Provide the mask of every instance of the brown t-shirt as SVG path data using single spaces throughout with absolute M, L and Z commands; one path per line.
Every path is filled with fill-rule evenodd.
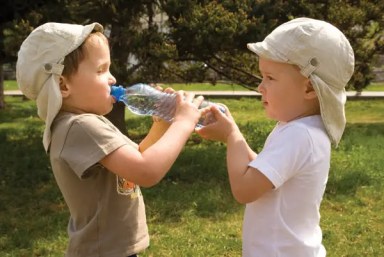
M 137 149 L 137 145 L 120 132 L 112 123 L 102 116 L 87 114 L 60 113 L 56 118 L 52 128 L 52 140 L 50 148 L 50 159 L 55 178 L 69 209 L 71 215 L 68 226 L 69 241 L 66 256 L 98 256 L 115 257 L 128 256 L 139 252 L 150 245 L 143 198 L 139 186 L 117 176 L 98 163 L 103 158 L 123 145 L 128 145 Z

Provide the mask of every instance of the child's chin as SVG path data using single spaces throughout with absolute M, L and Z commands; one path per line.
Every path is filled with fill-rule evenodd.
M 100 114 L 103 116 L 108 114 L 112 111 L 112 107 L 110 110 L 105 112 L 106 113 Z
M 112 105 L 111 107 L 106 109 L 104 111 L 100 111 L 99 113 L 96 114 L 103 116 L 108 114 L 112 111 L 113 107 Z

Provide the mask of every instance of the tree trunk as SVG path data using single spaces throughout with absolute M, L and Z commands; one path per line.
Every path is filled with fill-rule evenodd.
M 4 78 L 3 65 L 1 61 L 0 62 L 0 109 L 3 109 L 5 107 L 4 90 Z
M 128 136 L 128 135 L 125 123 L 125 106 L 123 103 L 119 102 L 115 103 L 111 112 L 104 116 L 113 123 L 124 135 Z

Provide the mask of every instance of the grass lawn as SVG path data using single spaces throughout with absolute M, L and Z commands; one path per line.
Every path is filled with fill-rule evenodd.
M 151 238 L 151 247 L 139 256 L 145 257 L 180 256 L 218 256 L 236 257 L 241 255 L 241 226 L 244 207 L 236 202 L 231 195 L 225 165 L 225 147 L 219 143 L 203 141 L 197 135 L 192 135 L 182 153 L 166 177 L 155 187 L 142 189 L 146 204 L 148 221 Z M 36 116 L 36 109 L 32 101 L 23 101 L 19 98 L 6 97 L 7 108 L 0 111 L 0 256 L 8 257 L 19 256 L 63 256 L 67 241 L 66 228 L 68 217 L 68 211 L 53 178 L 48 159 L 44 152 L 41 141 L 43 124 Z M 348 101 L 346 107 L 348 123 L 340 146 L 333 151 L 330 176 L 321 210 L 324 242 L 329 257 L 380 257 L 384 251 L 384 171 L 384 100 L 371 100 L 369 101 Z M 259 101 L 247 97 L 240 100 L 215 99 L 216 102 L 223 102 L 229 107 L 249 143 L 256 151 L 260 151 L 266 137 L 275 123 L 265 118 Z M 135 116 L 126 111 L 126 122 L 129 133 L 135 141 L 144 136 L 150 125 L 150 118 Z
M 4 80 L 4 90 L 15 90 L 19 89 L 16 81 L 14 80 Z
M 381 83 L 374 83 L 370 84 L 366 89 L 363 90 L 370 91 L 384 91 L 384 83 L 380 82 Z

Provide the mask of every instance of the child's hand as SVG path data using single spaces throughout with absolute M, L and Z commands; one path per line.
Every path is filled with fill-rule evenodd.
M 179 121 L 182 120 L 187 120 L 194 124 L 192 126 L 196 126 L 197 123 L 201 115 L 201 114 L 198 108 L 201 104 L 204 98 L 201 96 L 194 98 L 195 94 L 190 92 L 185 92 L 181 90 L 177 92 L 176 93 L 176 109 L 173 122 Z
M 233 118 L 230 113 L 228 108 L 224 105 L 221 105 L 226 109 L 225 113 L 221 112 L 217 106 L 213 105 L 206 108 L 202 109 L 202 116 L 207 115 L 214 115 L 214 121 L 203 127 L 198 129 L 196 129 L 196 133 L 200 135 L 202 138 L 211 140 L 220 141 L 226 143 L 229 136 L 233 133 L 239 132 L 240 133 L 238 128 Z

